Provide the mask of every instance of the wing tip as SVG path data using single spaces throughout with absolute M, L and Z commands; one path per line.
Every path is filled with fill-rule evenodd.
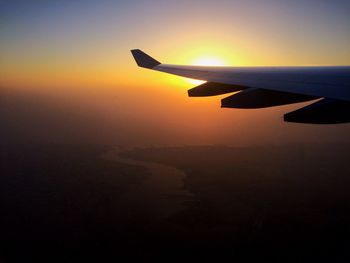
M 145 68 L 152 69 L 157 66 L 161 64 L 160 62 L 150 56 L 139 49 L 132 49 L 131 52 L 138 66 L 141 67 Z

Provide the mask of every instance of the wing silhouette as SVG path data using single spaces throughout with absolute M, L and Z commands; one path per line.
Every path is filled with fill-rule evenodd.
M 212 96 L 230 93 L 235 93 L 221 100 L 221 106 L 228 108 L 244 108 L 248 109 L 270 107 L 314 100 L 318 100 L 310 105 L 284 115 L 284 120 L 288 122 L 323 124 L 330 124 L 350 122 L 350 66 L 300 67 L 224 67 L 192 66 L 163 64 L 156 60 L 139 49 L 130 50 L 138 66 L 145 68 L 167 73 L 189 78 L 203 80 L 207 82 L 189 90 L 188 93 L 190 97 Z

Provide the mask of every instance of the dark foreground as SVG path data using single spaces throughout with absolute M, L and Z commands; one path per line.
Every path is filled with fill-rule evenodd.
M 106 160 L 100 157 L 110 149 L 100 146 L 75 146 L 53 145 L 35 146 L 11 145 L 1 147 L 0 204 L 0 262 L 73 262 L 91 260 L 98 262 L 139 259 L 151 260 L 156 259 L 183 261 L 209 259 L 220 261 L 227 258 L 241 262 L 309 262 L 313 261 L 346 262 L 350 261 L 350 145 L 313 145 L 255 148 L 195 147 L 136 149 L 123 155 L 133 158 L 172 165 L 186 172 L 185 186 L 194 196 L 185 202 L 184 209 L 164 219 L 154 219 L 140 207 L 140 213 L 134 213 L 137 209 L 121 201 L 131 188 L 141 184 L 149 175 L 145 168 Z

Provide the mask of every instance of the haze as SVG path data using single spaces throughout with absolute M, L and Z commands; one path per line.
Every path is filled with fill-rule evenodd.
M 220 109 L 218 98 L 207 98 L 189 99 L 185 91 L 195 85 L 184 79 L 137 68 L 129 52 L 131 48 L 139 47 L 155 55 L 159 60 L 170 63 L 190 64 L 204 57 L 213 57 L 229 65 L 344 65 L 350 62 L 349 1 L 214 1 L 190 1 L 140 1 L 136 2 L 120 1 L 39 1 L 1 1 L 0 77 L 2 93 L 2 142 L 24 141 L 129 143 L 134 145 L 221 144 L 237 145 L 294 143 L 299 142 L 348 141 L 349 125 L 324 126 L 288 124 L 282 122 L 282 113 L 300 105 L 260 110 L 249 110 Z

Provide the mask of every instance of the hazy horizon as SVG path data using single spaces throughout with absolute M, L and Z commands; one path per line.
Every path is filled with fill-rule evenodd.
M 300 108 L 303 104 L 255 110 L 220 109 L 220 99 L 226 96 L 203 98 L 187 98 L 187 90 L 196 86 L 191 80 L 138 68 L 130 53 L 130 49 L 139 47 L 164 63 L 192 64 L 209 62 L 235 66 L 280 65 L 347 65 L 350 61 L 348 46 L 350 42 L 349 25 L 350 5 L 348 1 L 255 1 L 175 1 L 43 1 L 18 1 L 0 1 L 0 14 L 1 18 L 0 69 L 2 143 L 17 142 L 105 143 L 112 144 L 143 145 L 225 144 L 232 145 L 254 145 L 349 141 L 350 125 L 311 125 L 284 123 L 282 118 L 284 113 Z
M 54 95 L 40 90 L 36 92 L 12 89 L 2 89 L 1 102 L 0 106 L 2 127 L 1 132 L 1 143 L 50 143 L 83 144 L 105 144 L 129 146 L 170 146 L 193 145 L 212 145 L 249 146 L 299 144 L 310 143 L 329 143 L 350 142 L 349 134 L 350 124 L 330 125 L 319 125 L 284 123 L 282 117 L 284 113 L 300 107 L 303 104 L 298 104 L 267 109 L 249 110 L 223 109 L 219 106 L 220 101 L 217 97 L 207 98 L 188 98 L 185 89 L 170 93 L 166 90 L 154 97 L 149 97 L 142 103 L 138 103 L 145 97 L 146 90 L 153 92 L 155 88 L 149 87 L 140 92 L 136 89 L 131 88 L 122 94 L 116 89 L 85 90 L 81 89 L 67 90 L 59 90 Z

